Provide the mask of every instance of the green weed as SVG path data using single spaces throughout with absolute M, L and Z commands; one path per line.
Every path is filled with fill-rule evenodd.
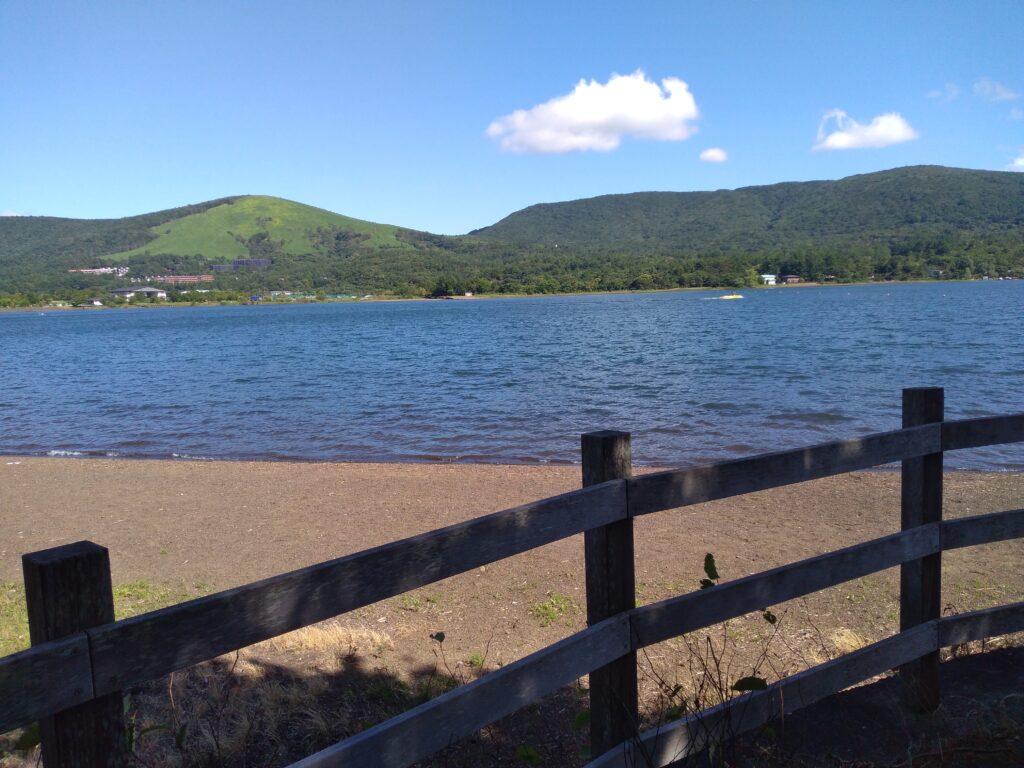
M 566 614 L 579 612 L 579 606 L 572 598 L 564 594 L 556 592 L 549 592 L 547 600 L 530 606 L 529 612 L 536 618 L 540 620 L 542 628 L 548 626 Z

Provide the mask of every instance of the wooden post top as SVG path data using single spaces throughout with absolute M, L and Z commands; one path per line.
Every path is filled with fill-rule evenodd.
M 23 563 L 29 563 L 39 566 L 51 566 L 66 561 L 83 557 L 108 555 L 107 548 L 87 540 L 77 542 L 35 552 L 27 553 L 22 556 Z

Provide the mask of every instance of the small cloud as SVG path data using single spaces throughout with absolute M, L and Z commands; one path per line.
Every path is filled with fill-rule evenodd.
M 0 217 L 16 217 L 21 216 L 24 214 L 10 210 L 4 210 L 0 212 Z
M 824 115 L 818 129 L 817 143 L 811 148 L 815 151 L 828 150 L 841 150 L 867 148 L 879 148 L 916 139 L 920 136 L 899 113 L 889 113 L 877 116 L 867 126 L 851 118 L 842 109 L 834 109 Z M 832 120 L 835 124 L 835 130 L 826 134 L 826 128 Z
M 702 150 L 699 156 L 700 160 L 711 163 L 721 163 L 727 161 L 728 157 L 727 153 L 724 149 L 715 147 Z
M 665 78 L 659 84 L 647 79 L 642 70 L 629 75 L 613 75 L 606 83 L 580 80 L 571 92 L 528 109 L 522 109 L 495 119 L 486 130 L 487 135 L 497 140 L 504 151 L 528 153 L 565 153 L 575 151 L 609 151 L 618 148 L 624 136 L 661 141 L 679 141 L 687 138 L 698 130 L 690 123 L 699 117 L 699 110 L 686 82 L 676 78 Z
M 1024 120 L 1024 109 L 1017 107 L 1011 107 L 1009 115 L 1010 119 L 1017 121 Z
M 960 87 L 956 83 L 946 82 L 942 89 L 936 89 L 931 91 L 927 94 L 928 98 L 946 102 L 950 102 L 956 99 L 960 95 L 961 91 Z
M 1015 91 L 1003 84 L 988 78 L 982 78 L 974 84 L 973 89 L 975 94 L 987 100 L 996 102 L 1003 101 L 1011 101 L 1020 98 L 1020 93 Z
M 1024 172 L 1024 150 L 1007 166 L 1007 170 L 1019 172 Z

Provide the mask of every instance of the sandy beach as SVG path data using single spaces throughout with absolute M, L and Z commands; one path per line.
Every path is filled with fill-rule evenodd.
M 21 554 L 86 538 L 110 548 L 114 582 L 136 579 L 201 581 L 219 590 L 580 487 L 580 468 L 569 466 L 166 461 L 3 457 L 0 461 L 0 519 L 6 532 L 0 552 L 0 580 L 19 580 Z M 899 475 L 891 471 L 856 473 L 653 515 L 637 521 L 638 578 L 643 582 L 696 575 L 704 552 L 713 551 L 731 578 L 898 530 Z M 947 473 L 944 514 L 950 518 L 1024 506 L 1024 476 L 1005 473 Z M 527 568 L 534 577 L 576 571 L 581 562 L 581 543 L 578 536 L 493 566 Z M 995 556 L 976 566 L 1015 579 L 1019 569 Z M 1003 545 L 1019 557 L 1024 544 Z

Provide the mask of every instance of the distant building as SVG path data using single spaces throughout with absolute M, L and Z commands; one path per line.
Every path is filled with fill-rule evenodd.
M 92 268 L 70 269 L 67 271 L 71 273 L 94 274 L 115 274 L 118 276 L 123 276 L 127 273 L 129 269 L 126 265 L 122 267 L 108 267 Z
M 772 286 L 776 285 L 776 275 L 772 274 L 761 274 L 760 276 L 761 280 L 764 285 Z
M 103 300 L 98 297 L 93 297 L 83 301 L 75 305 L 77 307 L 97 307 L 104 306 Z
M 129 300 L 133 299 L 136 295 L 140 295 L 146 298 L 167 299 L 167 291 L 149 286 L 143 286 L 135 288 L 123 288 L 112 291 L 113 295 Z
M 215 278 L 212 274 L 205 274 L 201 275 L 172 275 L 156 276 L 151 278 L 154 282 L 158 282 L 170 284 L 190 284 L 204 282 L 213 282 Z
M 797 284 L 801 282 L 801 277 L 794 275 L 783 275 L 780 279 L 782 283 L 787 284 Z

